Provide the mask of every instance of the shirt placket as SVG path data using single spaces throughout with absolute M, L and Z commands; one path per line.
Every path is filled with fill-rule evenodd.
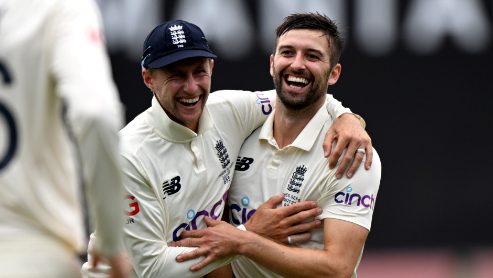
M 198 136 L 191 141 L 191 149 L 193 154 L 195 158 L 195 170 L 196 168 L 198 173 L 205 171 L 206 169 L 203 156 L 201 149 L 202 145 L 202 136 Z

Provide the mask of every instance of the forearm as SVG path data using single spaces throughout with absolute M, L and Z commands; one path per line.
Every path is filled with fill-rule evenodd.
M 142 256 L 143 252 L 131 254 L 133 263 L 135 267 L 135 271 L 139 277 L 147 277 L 151 278 L 158 277 L 202 277 L 213 271 L 218 267 L 220 271 L 209 277 L 232 277 L 232 271 L 229 265 L 236 257 L 215 261 L 199 271 L 193 272 L 189 270 L 191 266 L 199 262 L 204 258 L 203 256 L 195 259 L 183 262 L 177 262 L 175 259 L 177 255 L 192 251 L 197 248 L 177 247 L 165 247 L 165 249 L 156 248 L 152 251 L 147 253 Z M 92 277 L 110 277 L 111 269 L 110 265 L 104 261 L 100 261 L 96 267 L 93 266 L 94 249 L 91 246 L 97 241 L 94 233 L 89 244 L 88 255 L 89 260 L 83 265 L 82 270 L 83 277 L 89 278 Z M 225 274 L 231 273 L 231 276 Z M 144 250 L 150 250 L 148 248 Z
M 105 125 L 93 123 L 93 126 L 87 130 L 79 142 L 79 146 L 87 190 L 88 199 L 92 219 L 97 230 L 99 239 L 97 249 L 100 254 L 111 256 L 116 254 L 121 248 L 121 233 L 123 220 L 123 216 L 121 212 L 122 203 L 122 185 L 121 168 L 118 159 L 117 149 L 114 142 L 119 142 L 115 132 L 109 131 Z
M 197 248 L 179 247 L 165 247 L 164 250 L 161 248 L 155 248 L 151 252 L 134 249 L 132 252 L 132 259 L 135 270 L 139 277 L 153 278 L 164 277 L 201 277 L 220 267 L 228 264 L 238 257 L 232 257 L 225 259 L 216 261 L 210 264 L 198 271 L 190 272 L 190 267 L 204 259 L 204 256 L 199 257 L 188 261 L 180 262 L 175 261 L 176 256 L 195 250 Z
M 337 259 L 335 255 L 325 250 L 309 249 L 290 247 L 278 244 L 252 233 L 246 233 L 242 238 L 242 243 L 238 253 L 244 255 L 258 264 L 284 277 L 350 277 L 354 267 L 344 262 L 343 260 Z

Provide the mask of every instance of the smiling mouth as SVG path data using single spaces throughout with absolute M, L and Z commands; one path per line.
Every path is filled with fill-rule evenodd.
M 202 96 L 198 96 L 194 98 L 184 98 L 178 99 L 178 102 L 184 106 L 191 107 L 197 104 L 201 97 Z
M 310 82 L 309 80 L 303 77 L 297 77 L 289 75 L 287 75 L 284 79 L 286 83 L 290 88 L 297 89 L 301 89 L 307 86 Z

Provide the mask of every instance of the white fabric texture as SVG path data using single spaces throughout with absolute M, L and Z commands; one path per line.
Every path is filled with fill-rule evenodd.
M 329 159 L 324 158 L 322 145 L 326 132 L 333 123 L 333 119 L 323 106 L 310 121 L 292 144 L 279 149 L 273 136 L 273 112 L 268 118 L 262 127 L 257 129 L 245 142 L 239 154 L 234 178 L 228 196 L 231 223 L 235 225 L 245 224 L 258 207 L 271 197 L 284 192 L 285 197 L 281 205 L 285 206 L 302 201 L 310 200 L 317 201 L 318 206 L 322 207 L 323 213 L 316 219 L 334 218 L 351 222 L 370 230 L 374 206 L 379 186 L 381 171 L 381 166 L 378 154 L 375 150 L 371 169 L 366 171 L 363 162 L 351 180 L 344 176 L 341 180 L 335 178 L 335 168 L 331 171 L 328 166 Z M 243 256 L 232 263 L 234 272 L 237 278 L 250 277 L 281 277 Z M 310 231 L 312 234 L 311 241 L 297 246 L 304 248 L 323 249 L 324 245 L 323 236 L 323 226 Z M 351 194 L 351 204 L 344 199 L 347 194 Z
M 86 241 L 84 231 L 83 194 L 87 194 L 91 215 L 102 239 L 98 248 L 102 254 L 111 255 L 121 250 L 121 232 L 122 176 L 118 153 L 118 131 L 122 125 L 122 110 L 116 87 L 112 79 L 111 69 L 102 34 L 102 22 L 96 3 L 91 0 L 0 0 L 0 63 L 11 78 L 11 82 L 0 79 L 0 104 L 9 110 L 16 127 L 16 147 L 11 161 L 0 172 L 0 245 L 14 237 L 39 238 L 40 242 L 60 245 L 74 255 L 85 252 Z M 4 115 L 0 115 L 0 138 L 9 131 L 1 122 Z M 81 188 L 81 183 L 85 184 L 85 192 Z M 3 148 L 0 143 L 0 157 Z M 18 252 L 28 252 L 25 248 Z
M 214 219 L 220 219 L 222 214 L 240 148 L 244 141 L 255 129 L 261 125 L 273 110 L 275 101 L 275 90 L 263 92 L 219 91 L 211 94 L 199 122 L 197 133 L 171 120 L 161 107 L 156 98 L 153 98 L 151 107 L 128 124 L 120 133 L 124 172 L 124 184 L 127 194 L 127 213 L 129 217 L 124 228 L 124 246 L 131 258 L 135 271 L 139 277 L 201 277 L 216 268 L 229 263 L 236 257 L 212 263 L 200 271 L 192 272 L 188 269 L 204 257 L 181 263 L 175 261 L 177 255 L 195 249 L 170 247 L 171 243 L 180 239 L 179 234 L 186 229 L 204 229 L 206 225 L 203 219 L 206 215 Z M 87 262 L 83 267 L 84 277 L 106 277 L 101 275 L 109 270 L 103 264 L 98 271 Z M 325 107 L 337 115 L 351 111 L 330 97 L 332 104 Z

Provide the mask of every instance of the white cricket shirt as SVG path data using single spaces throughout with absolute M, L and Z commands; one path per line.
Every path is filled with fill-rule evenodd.
M 84 182 L 94 216 L 103 244 L 99 248 L 103 254 L 115 254 L 120 248 L 121 212 L 117 207 L 121 205 L 121 170 L 119 164 L 117 133 L 122 123 L 121 106 L 115 84 L 112 80 L 111 70 L 102 35 L 102 22 L 96 3 L 90 0 L 0 0 L 0 197 L 0 241 L 15 237 L 47 238 L 47 242 L 57 242 L 75 254 L 84 252 L 86 245 L 82 206 L 83 192 L 80 185 Z M 82 173 L 79 168 L 79 159 L 82 163 Z
M 273 91 L 267 92 L 220 91 L 210 95 L 199 122 L 197 133 L 171 120 L 154 97 L 150 108 L 127 125 L 120 133 L 124 172 L 126 177 L 124 184 L 128 197 L 128 217 L 124 230 L 124 247 L 131 257 L 136 273 L 141 277 L 200 277 L 221 265 L 229 263 L 231 259 L 217 262 L 194 274 L 188 268 L 203 258 L 177 264 L 175 258 L 178 254 L 194 249 L 167 247 L 173 242 L 182 239 L 178 236 L 185 230 L 206 228 L 204 216 L 220 219 L 225 205 L 227 194 L 234 172 L 235 159 L 244 140 L 259 126 L 265 121 L 267 114 L 271 112 L 275 94 Z
M 335 178 L 335 168 L 331 171 L 328 166 L 329 158 L 324 158 L 322 145 L 326 132 L 334 121 L 323 105 L 292 144 L 279 149 L 273 136 L 273 128 L 274 112 L 270 115 L 262 127 L 257 129 L 244 143 L 237 160 L 235 176 L 229 191 L 228 199 L 230 206 L 230 221 L 236 226 L 246 223 L 260 205 L 273 196 L 283 193 L 286 195 L 281 205 L 286 206 L 302 201 L 314 200 L 324 211 L 317 219 L 332 218 L 339 219 L 351 222 L 370 230 L 373 211 L 380 181 L 381 171 L 381 166 L 378 154 L 374 151 L 372 167 L 367 171 L 362 164 L 351 180 L 345 176 L 339 180 Z M 231 263 L 237 278 L 250 277 L 281 277 L 244 256 Z M 323 249 L 324 245 L 323 236 L 323 227 L 311 230 L 312 236 L 310 241 L 298 246 L 304 248 Z M 356 277 L 355 271 L 352 277 Z
M 171 120 L 160 106 L 156 98 L 153 98 L 152 107 L 137 117 L 120 132 L 121 144 L 121 153 L 124 159 L 124 185 L 127 191 L 126 201 L 128 218 L 125 225 L 124 247 L 132 258 L 134 268 L 139 277 L 200 277 L 220 266 L 229 263 L 233 258 L 212 263 L 200 271 L 192 272 L 188 269 L 204 257 L 181 263 L 175 261 L 177 255 L 191 251 L 196 248 L 172 247 L 168 246 L 173 242 L 179 240 L 180 233 L 185 230 L 206 228 L 204 215 L 216 219 L 221 218 L 236 161 L 241 146 L 250 133 L 261 125 L 273 110 L 275 101 L 275 90 L 264 92 L 222 91 L 211 93 L 199 122 L 197 133 Z M 350 112 L 329 94 L 327 109 L 336 116 Z M 109 270 L 106 265 L 94 270 L 89 262 L 83 266 L 83 276 L 88 277 L 100 277 Z

